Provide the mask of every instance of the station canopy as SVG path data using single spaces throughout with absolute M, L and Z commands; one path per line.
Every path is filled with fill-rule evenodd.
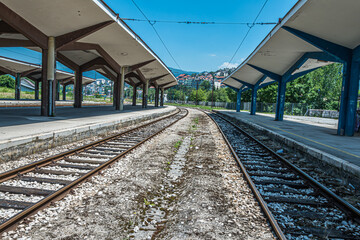
M 120 72 L 120 67 L 127 67 L 125 81 L 132 85 L 139 85 L 149 80 L 152 84 L 167 88 L 177 84 L 176 78 L 156 54 L 147 46 L 145 42 L 122 21 L 116 13 L 101 0 L 20 0 L 0 0 L 1 11 L 11 10 L 3 14 L 8 20 L 0 21 L 0 25 L 6 26 L 7 31 L 0 32 L 0 46 L 16 46 L 21 45 L 31 49 L 39 51 L 46 46 L 47 36 L 55 37 L 56 41 L 57 60 L 61 62 L 72 69 L 76 66 L 81 66 L 86 70 L 95 70 L 112 80 L 116 78 Z M 24 19 L 30 26 L 21 25 Z M 91 62 L 91 68 L 85 68 Z M 14 13 L 19 17 L 13 18 Z
M 283 76 L 284 74 L 301 75 L 300 73 L 306 73 L 317 68 L 337 62 L 337 59 L 330 57 L 319 57 L 319 54 L 324 53 L 320 49 L 296 36 L 297 35 L 290 32 L 294 29 L 345 47 L 353 49 L 360 45 L 360 28 L 356 26 L 360 21 L 360 13 L 359 15 L 360 4 L 360 0 L 300 0 L 295 5 L 267 36 L 245 61 L 239 65 L 237 69 L 222 82 L 228 86 L 238 89 L 245 87 L 249 84 L 254 85 L 258 84 L 259 87 L 267 85 L 275 81 L 259 70 L 259 68 L 264 69 L 279 76 Z M 293 68 L 303 57 L 305 53 L 309 56 L 298 66 Z
M 42 76 L 41 71 L 41 65 L 35 64 L 30 63 L 0 56 L 0 74 L 8 74 L 16 77 L 17 74 L 21 74 L 22 77 L 26 77 L 34 81 L 41 81 Z M 75 78 L 74 74 L 64 71 L 56 70 L 56 79 L 62 84 L 73 84 Z M 89 84 L 95 81 L 95 79 L 89 78 L 84 76 L 82 80 L 84 85 Z

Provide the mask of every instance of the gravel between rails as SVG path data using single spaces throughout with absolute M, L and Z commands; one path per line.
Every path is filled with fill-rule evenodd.
M 3 235 L 4 239 L 152 239 L 275 239 L 256 201 L 237 167 L 220 134 L 213 123 L 202 113 L 196 110 L 190 110 L 190 115 L 144 144 L 92 179 L 82 184 L 66 197 L 21 223 L 15 230 Z M 171 172 L 171 169 L 176 169 L 176 179 Z

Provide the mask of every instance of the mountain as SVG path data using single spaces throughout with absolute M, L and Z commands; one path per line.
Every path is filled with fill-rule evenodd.
M 180 75 L 181 74 L 185 74 L 190 75 L 194 73 L 198 73 L 199 72 L 185 71 L 182 70 L 169 67 L 169 68 L 171 71 L 175 76 L 176 77 Z

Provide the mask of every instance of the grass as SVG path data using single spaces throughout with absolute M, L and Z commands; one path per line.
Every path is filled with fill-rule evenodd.
M 203 106 L 201 105 L 188 104 L 184 104 L 170 103 L 165 103 L 165 105 L 175 106 L 188 107 L 194 108 L 198 108 L 206 110 L 218 109 L 221 110 L 230 110 L 222 107 Z
M 150 202 L 145 198 L 144 199 L 144 204 L 147 206 L 155 206 L 155 204 Z
M 4 87 L 0 87 L 0 98 L 7 99 L 14 99 L 15 97 L 15 89 L 8 88 Z M 32 92 L 21 91 L 21 95 L 20 93 L 21 99 L 35 99 L 35 94 Z
M 181 147 L 182 141 L 180 140 L 176 142 L 174 146 L 176 149 L 179 149 L 180 145 Z

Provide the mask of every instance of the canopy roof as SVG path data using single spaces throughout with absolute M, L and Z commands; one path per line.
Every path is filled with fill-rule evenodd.
M 5 74 L 9 74 L 15 76 L 20 73 L 22 77 L 26 77 L 32 80 L 37 81 L 41 81 L 41 66 L 39 65 L 26 62 L 13 59 L 0 56 L 0 73 Z M 56 70 L 56 79 L 62 84 L 70 84 L 74 82 L 74 74 L 59 70 Z M 84 85 L 89 84 L 95 81 L 95 79 L 89 78 L 84 76 L 82 80 Z
M 300 31 L 347 48 L 352 49 L 356 48 L 360 43 L 360 28 L 355 27 L 355 24 L 360 22 L 360 15 L 357 13 L 360 8 L 360 1 L 356 0 L 300 0 L 295 5 L 267 36 L 247 59 L 229 76 L 223 82 L 224 84 L 239 89 L 249 84 L 253 85 L 264 86 L 274 81 L 274 78 L 268 78 L 269 74 L 264 75 L 264 69 L 279 76 L 287 74 L 295 76 L 338 61 L 335 57 L 322 55 L 319 59 L 319 53 L 323 53 L 322 50 L 291 33 L 291 29 L 301 30 Z M 305 53 L 308 57 L 304 59 Z
M 56 37 L 57 59 L 68 67 L 80 66 L 87 70 L 96 70 L 111 79 L 115 79 L 120 72 L 120 67 L 127 67 L 126 81 L 133 85 L 142 83 L 146 80 L 151 80 L 156 85 L 169 87 L 177 84 L 176 78 L 160 59 L 118 16 L 101 0 L 38 0 L 34 1 L 28 0 L 0 0 L 3 5 L 1 11 L 9 9 L 31 25 L 30 30 L 21 27 L 21 21 L 11 21 L 11 15 L 3 14 L 3 23 L 8 25 L 17 31 L 2 31 L 0 35 L 2 42 L 7 43 L 4 39 L 21 40 L 32 40 L 30 41 L 17 41 L 24 43 L 26 47 L 39 51 L 48 45 L 43 36 Z M 35 31 L 31 31 L 31 27 L 35 27 Z

